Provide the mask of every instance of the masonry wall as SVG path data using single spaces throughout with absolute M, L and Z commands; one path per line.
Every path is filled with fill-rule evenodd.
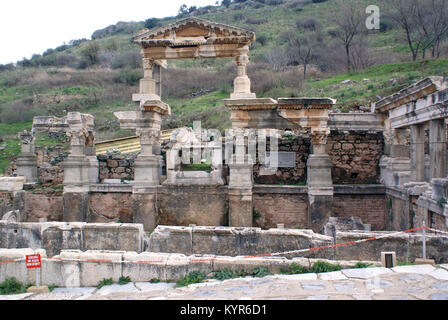
M 333 164 L 332 171 L 333 184 L 352 184 L 379 183 L 380 173 L 379 163 L 383 150 L 384 142 L 381 132 L 372 133 L 360 132 L 346 132 L 332 131 L 327 140 L 327 151 Z
M 87 218 L 88 222 L 97 222 L 101 223 L 112 222 L 131 223 L 133 222 L 132 199 L 132 194 L 127 192 L 102 193 L 98 192 L 91 192 L 89 199 L 89 210 Z
M 99 177 L 101 182 L 105 179 L 115 179 L 134 180 L 134 162 L 138 154 L 132 153 L 125 154 L 115 153 L 109 153 L 105 154 L 101 154 L 97 156 L 99 163 Z
M 279 224 L 284 224 L 285 228 L 296 229 L 294 228 L 304 229 L 308 228 L 308 197 L 306 192 L 298 193 L 288 193 L 286 188 L 279 188 L 276 193 L 270 192 L 267 190 L 256 190 L 253 196 L 253 204 L 254 216 L 253 225 L 264 229 L 271 228 L 275 228 Z
M 191 224 L 210 226 L 219 225 L 228 225 L 228 192 L 227 187 L 203 186 L 164 186 L 158 189 L 157 200 L 158 215 L 155 223 L 163 225 L 176 225 L 187 226 Z
M 311 152 L 311 139 L 309 134 L 302 134 L 300 135 L 279 137 L 278 146 L 279 151 L 290 152 L 295 152 L 295 167 L 291 168 L 278 168 L 274 175 L 260 175 L 260 164 L 255 164 L 253 170 L 254 182 L 260 184 L 281 184 L 285 185 L 288 184 L 293 185 L 302 184 L 306 184 L 307 174 L 306 165 L 308 157 Z M 266 149 L 270 151 L 270 145 L 268 140 L 267 143 Z
M 386 226 L 386 217 L 387 213 L 386 204 L 386 198 L 384 194 L 373 195 L 359 194 L 335 194 L 334 199 L 333 216 L 342 218 L 359 217 L 364 224 L 370 224 L 372 230 L 384 230 Z
M 26 222 L 39 222 L 40 219 L 46 219 L 49 221 L 63 221 L 63 212 L 62 195 L 51 195 L 40 193 L 24 192 L 24 206 L 22 216 L 26 217 Z

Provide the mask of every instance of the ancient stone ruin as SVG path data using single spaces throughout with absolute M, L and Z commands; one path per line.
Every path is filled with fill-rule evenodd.
M 133 129 L 140 142 L 140 152 L 136 155 L 117 154 L 97 155 L 95 149 L 93 115 L 70 112 L 62 119 L 35 117 L 32 133 L 21 132 L 22 151 L 17 162 L 16 177 L 0 177 L 0 243 L 2 248 L 44 248 L 49 256 L 63 254 L 65 250 L 125 250 L 141 254 L 147 251 L 162 253 L 209 254 L 232 256 L 278 252 L 315 247 L 425 226 L 447 232 L 448 202 L 447 153 L 448 80 L 440 76 L 424 79 L 376 103 L 371 112 L 347 113 L 331 112 L 336 100 L 323 97 L 257 98 L 246 71 L 249 60 L 249 46 L 255 39 L 254 32 L 195 18 L 189 18 L 151 30 L 142 29 L 133 41 L 141 47 L 144 72 L 138 92 L 132 95 L 136 110 L 115 113 L 122 129 Z M 222 102 L 230 111 L 231 128 L 225 133 L 195 124 L 194 128 L 174 129 L 169 141 L 161 141 L 161 118 L 171 116 L 170 106 L 162 101 L 161 71 L 171 59 L 208 58 L 230 58 L 235 58 L 237 66 L 233 94 Z M 62 162 L 63 188 L 61 194 L 33 196 L 32 191 L 41 178 L 33 143 L 33 134 L 38 131 L 65 134 L 70 140 L 70 153 Z M 376 243 L 322 251 L 306 257 L 347 260 L 380 260 L 381 251 L 395 251 L 401 260 L 415 259 L 420 255 L 421 238 L 415 234 L 382 239 Z M 447 239 L 431 237 L 427 246 L 429 258 L 447 262 Z M 110 181 L 102 172 L 117 174 L 120 178 Z

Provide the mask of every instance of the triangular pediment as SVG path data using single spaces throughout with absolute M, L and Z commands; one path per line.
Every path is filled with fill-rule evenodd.
M 214 43 L 236 43 L 252 43 L 255 39 L 255 33 L 251 31 L 244 29 L 216 23 L 197 18 L 187 18 L 177 22 L 153 29 L 141 29 L 138 34 L 134 39 L 135 42 L 143 46 L 191 45 Z

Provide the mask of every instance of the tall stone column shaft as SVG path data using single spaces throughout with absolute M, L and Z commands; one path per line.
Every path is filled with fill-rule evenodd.
M 421 182 L 425 181 L 425 129 L 424 125 L 419 124 L 417 125 L 411 125 L 411 146 L 410 150 L 411 156 L 411 169 L 412 175 L 411 180 L 417 182 Z
M 429 134 L 430 156 L 430 178 L 444 178 L 446 175 L 446 156 L 447 140 L 445 119 L 438 119 L 436 120 L 431 120 L 429 123 Z
M 315 232 L 322 232 L 324 227 L 333 211 L 333 185 L 331 173 L 332 164 L 329 156 L 325 150 L 328 132 L 325 130 L 317 130 L 312 133 L 312 140 L 313 154 L 310 155 L 307 161 L 307 180 L 309 205 L 308 209 L 309 219 L 309 227 Z

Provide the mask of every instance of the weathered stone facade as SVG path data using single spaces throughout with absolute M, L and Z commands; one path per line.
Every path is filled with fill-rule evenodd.
M 104 181 L 106 179 L 113 179 L 134 180 L 134 162 L 137 156 L 136 154 L 132 153 L 127 154 L 113 153 L 108 153 L 104 154 L 101 154 L 97 156 L 99 163 L 99 177 L 100 181 Z
M 369 132 L 344 132 L 332 131 L 328 138 L 327 145 L 327 151 L 333 164 L 332 169 L 332 173 L 333 183 L 338 184 L 355 184 L 376 183 L 380 183 L 380 176 L 379 163 L 383 150 L 383 138 L 381 132 L 367 133 Z

